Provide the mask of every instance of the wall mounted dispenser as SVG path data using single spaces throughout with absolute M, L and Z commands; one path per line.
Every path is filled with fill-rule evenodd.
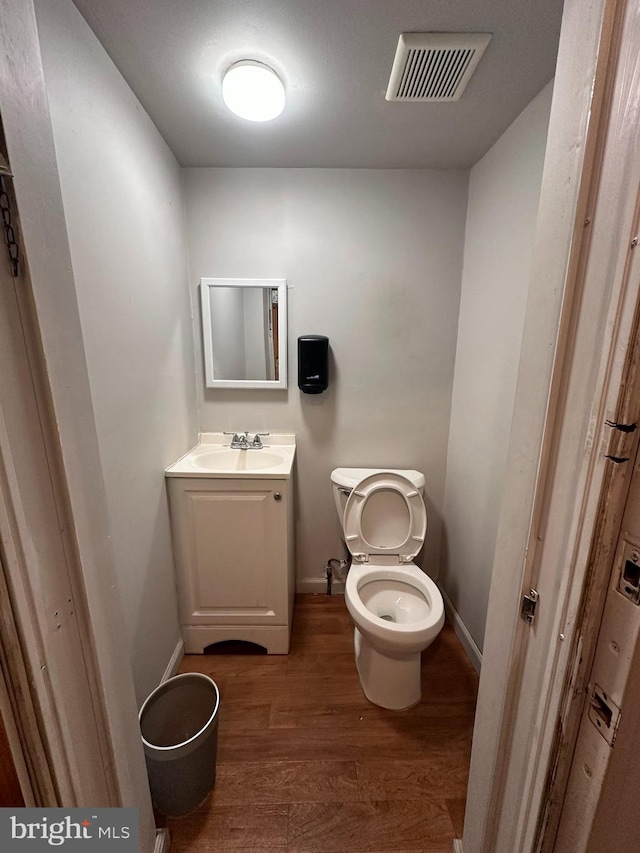
M 328 388 L 328 351 L 329 341 L 328 337 L 320 335 L 306 335 L 298 338 L 298 386 L 303 393 L 312 394 L 319 394 Z

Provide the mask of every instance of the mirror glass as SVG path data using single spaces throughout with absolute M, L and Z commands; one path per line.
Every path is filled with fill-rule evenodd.
M 201 279 L 202 319 L 206 382 L 207 387 L 270 388 L 286 388 L 286 285 L 284 280 L 228 279 Z

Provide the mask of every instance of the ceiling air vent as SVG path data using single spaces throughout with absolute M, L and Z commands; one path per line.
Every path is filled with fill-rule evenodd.
M 404 33 L 400 35 L 386 96 L 386 100 L 413 101 L 454 101 L 460 98 L 491 38 L 491 34 L 427 33 Z

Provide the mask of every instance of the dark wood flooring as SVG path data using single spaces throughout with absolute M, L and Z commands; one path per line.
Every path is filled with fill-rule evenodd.
M 423 655 L 423 700 L 416 708 L 400 712 L 387 711 L 370 704 L 361 692 L 353 655 L 353 627 L 341 596 L 297 596 L 290 655 L 286 656 L 234 655 L 186 656 L 180 670 L 209 673 L 221 690 L 217 781 L 213 792 L 197 813 L 167 822 L 172 838 L 171 852 L 252 853 L 271 850 L 292 853 L 450 853 L 453 838 L 461 836 L 477 685 L 477 677 L 450 625 Z

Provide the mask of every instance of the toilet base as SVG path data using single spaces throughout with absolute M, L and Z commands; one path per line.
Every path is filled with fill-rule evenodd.
M 354 632 L 354 645 L 356 664 L 363 692 L 369 701 L 381 707 L 392 710 L 405 710 L 419 703 L 421 699 L 421 652 L 395 657 L 385 654 L 375 649 L 367 639 L 355 627 Z

